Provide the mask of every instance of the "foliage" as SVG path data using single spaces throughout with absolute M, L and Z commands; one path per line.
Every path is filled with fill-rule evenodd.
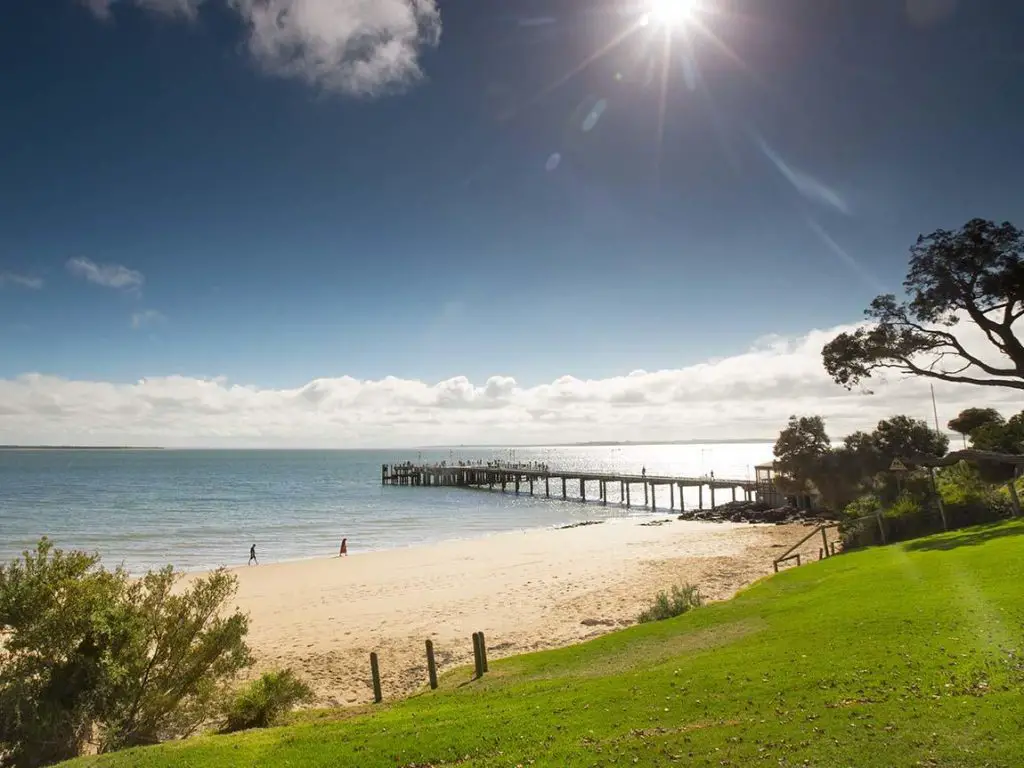
M 922 514 L 922 506 L 918 499 L 906 492 L 884 511 L 885 517 L 897 518 Z
M 954 466 L 940 468 L 936 474 L 936 484 L 940 497 L 947 506 L 952 505 L 959 506 L 982 505 L 991 503 L 993 494 L 990 485 L 985 482 L 976 466 L 965 462 L 960 462 Z
M 190 734 L 213 714 L 223 685 L 251 661 L 244 641 L 248 619 L 239 613 L 221 616 L 235 589 L 235 578 L 221 570 L 193 582 L 188 589 L 173 591 L 178 576 L 170 567 L 133 581 L 123 569 L 108 571 L 100 566 L 98 556 L 57 549 L 44 537 L 33 552 L 25 552 L 22 559 L 0 567 L 0 632 L 6 636 L 4 653 L 0 656 L 0 753 L 7 752 L 6 761 L 15 767 L 43 765 L 78 754 L 97 736 L 100 752 Z
M 1013 324 L 1024 315 L 1024 233 L 1009 223 L 998 224 L 974 218 L 957 231 L 939 230 L 919 238 L 911 250 L 910 264 L 904 286 L 908 299 L 900 301 L 892 294 L 875 297 L 866 313 L 871 324 L 852 332 L 844 332 L 824 346 L 822 353 L 825 368 L 835 381 L 851 389 L 880 371 L 893 370 L 909 375 L 977 385 L 1024 389 L 1024 346 L 1014 333 Z M 979 326 L 1000 361 L 968 350 L 954 332 L 962 316 Z
M 679 616 L 703 605 L 703 599 L 697 586 L 687 584 L 683 586 L 673 585 L 670 595 L 663 591 L 656 596 L 651 606 L 640 613 L 638 617 L 638 622 L 643 623 L 662 620 Z
M 886 501 L 892 501 L 898 494 L 897 485 L 901 482 L 921 482 L 920 478 L 905 478 L 899 482 L 888 470 L 893 459 L 944 455 L 948 447 L 948 438 L 932 429 L 923 421 L 899 415 L 880 421 L 872 433 L 856 432 L 845 438 L 842 446 L 832 447 L 822 417 L 791 417 L 775 445 L 776 467 L 784 474 L 779 485 L 782 492 L 795 493 L 818 492 L 826 509 L 841 510 L 865 492 L 876 492 Z
M 825 430 L 824 421 L 821 416 L 799 417 L 794 415 L 790 417 L 787 427 L 780 433 L 773 450 L 778 477 L 777 481 L 787 492 L 799 494 L 809 492 L 813 486 L 813 478 L 818 472 L 822 459 L 831 452 L 830 440 Z
M 673 621 L 642 624 L 566 648 L 491 661 L 491 673 L 475 682 L 468 667 L 443 674 L 438 690 L 380 707 L 301 713 L 289 727 L 196 739 L 78 761 L 73 768 L 249 768 L 355 766 L 362 768 L 439 765 L 479 768 L 506 766 L 632 766 L 636 768 L 750 766 L 942 766 L 964 768 L 1019 765 L 1024 666 L 1018 641 L 1024 621 L 1023 523 L 1009 523 L 851 553 L 791 569 L 753 585 L 731 600 L 713 603 Z
M 256 728 L 265 728 L 278 724 L 282 716 L 299 704 L 308 703 L 313 699 L 313 693 L 310 687 L 289 669 L 264 673 L 260 678 L 249 683 L 234 695 L 226 709 L 224 726 L 221 731 L 227 733 Z
M 984 408 L 972 407 L 962 411 L 953 419 L 948 422 L 948 428 L 964 436 L 968 437 L 980 427 L 992 424 L 996 425 L 1004 423 L 1005 419 L 996 409 L 988 407 Z
M 1004 422 L 992 422 L 979 426 L 971 432 L 972 447 L 979 450 L 1008 454 L 1024 454 L 1024 412 L 1020 412 Z M 1014 477 L 1014 466 L 1003 463 L 982 461 L 978 463 L 982 476 L 990 482 L 1006 482 Z

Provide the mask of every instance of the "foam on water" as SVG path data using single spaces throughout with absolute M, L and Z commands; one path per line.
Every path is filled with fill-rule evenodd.
M 250 545 L 255 542 L 261 563 L 334 555 L 343 535 L 353 552 L 401 547 L 512 530 L 530 529 L 643 513 L 641 508 L 628 512 L 618 505 L 618 485 L 609 484 L 609 506 L 570 500 L 579 493 L 576 482 L 569 486 L 570 501 L 561 501 L 561 483 L 552 482 L 552 500 L 543 499 L 543 482 L 536 497 L 448 488 L 380 487 L 380 464 L 404 461 L 514 460 L 545 462 L 553 468 L 638 472 L 645 466 L 650 474 L 700 476 L 712 471 L 720 478 L 753 478 L 753 465 L 770 458 L 770 444 L 711 444 L 680 446 L 608 446 L 495 450 L 409 451 L 0 451 L 0 560 L 8 560 L 46 534 L 60 546 L 100 552 L 108 564 L 123 562 L 134 571 L 169 563 L 190 570 L 245 563 Z M 689 489 L 685 500 L 688 508 L 697 503 L 696 489 Z M 666 512 L 667 489 L 658 497 L 660 512 Z M 597 498 L 596 484 L 587 491 L 588 498 Z M 633 501 L 642 500 L 642 490 L 634 489 Z

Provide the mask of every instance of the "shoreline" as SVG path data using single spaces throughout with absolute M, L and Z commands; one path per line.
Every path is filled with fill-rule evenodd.
M 349 706 L 372 701 L 368 661 L 371 650 L 379 654 L 385 699 L 407 696 L 426 684 L 423 642 L 431 638 L 441 673 L 472 660 L 471 633 L 485 632 L 491 659 L 573 644 L 630 624 L 656 593 L 675 584 L 694 583 L 708 600 L 727 599 L 743 587 L 772 572 L 772 558 L 807 533 L 804 525 L 761 525 L 678 521 L 649 525 L 666 516 L 612 518 L 599 525 L 523 530 L 384 550 L 228 568 L 238 579 L 238 591 L 232 603 L 250 615 L 248 642 L 258 663 L 249 674 L 289 666 L 311 683 L 320 705 Z M 813 558 L 819 544 L 809 543 L 800 551 Z M 185 573 L 183 585 L 209 571 Z

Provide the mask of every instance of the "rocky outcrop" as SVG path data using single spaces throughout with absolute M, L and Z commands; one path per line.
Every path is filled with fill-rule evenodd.
M 688 510 L 679 515 L 677 519 L 696 521 L 774 524 L 815 523 L 823 521 L 820 513 L 791 506 L 771 507 L 762 503 L 737 501 L 720 505 L 714 510 Z

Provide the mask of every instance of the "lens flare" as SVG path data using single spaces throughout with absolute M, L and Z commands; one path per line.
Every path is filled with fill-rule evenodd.
M 668 27 L 677 27 L 686 23 L 690 18 L 694 10 L 695 0 L 649 0 L 649 9 L 646 17 L 647 23 L 653 22 Z

